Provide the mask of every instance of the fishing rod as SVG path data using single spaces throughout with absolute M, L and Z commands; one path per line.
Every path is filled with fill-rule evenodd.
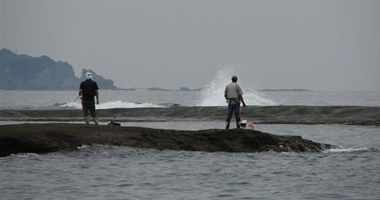
M 77 96 L 75 100 L 72 102 L 72 104 L 76 102 L 76 101 L 80 96 L 81 95 Z

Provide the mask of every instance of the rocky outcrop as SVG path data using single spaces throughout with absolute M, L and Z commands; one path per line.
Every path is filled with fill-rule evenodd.
M 252 106 L 243 107 L 241 113 L 242 119 L 252 121 L 256 124 L 340 124 L 351 125 L 374 126 L 380 126 L 380 107 L 344 106 Z M 108 121 L 116 116 L 118 121 L 122 122 L 127 121 L 143 121 L 147 122 L 154 121 L 207 121 L 211 121 L 215 120 L 224 122 L 226 113 L 226 107 L 185 107 L 172 105 L 171 107 L 159 108 L 133 108 L 105 109 L 97 110 L 100 121 Z M 0 110 L 0 121 L 82 121 L 83 119 L 81 110 Z
M 68 150 L 74 150 L 83 145 L 91 145 L 95 144 L 128 146 L 138 148 L 150 148 L 162 150 L 177 150 L 196 151 L 217 152 L 221 151 L 226 152 L 263 152 L 267 151 L 282 152 L 319 152 L 334 147 L 328 144 L 322 144 L 307 140 L 299 136 L 282 136 L 250 130 L 240 129 L 225 130 L 221 129 L 216 129 L 193 131 L 186 131 L 155 129 L 135 127 L 98 126 L 92 125 L 66 124 L 56 124 L 35 124 L 5 125 L 1 126 L 0 133 L 0 156 L 4 157 L 11 154 L 22 153 L 44 153 Z
M 73 68 L 69 63 L 60 61 L 56 62 L 47 56 L 33 57 L 26 55 L 18 55 L 7 49 L 0 49 L 0 89 L 11 90 L 77 90 L 81 80 L 85 80 L 84 78 L 78 79 L 75 75 Z M 118 89 L 113 85 L 113 81 L 102 77 L 93 73 L 95 76 L 100 89 Z

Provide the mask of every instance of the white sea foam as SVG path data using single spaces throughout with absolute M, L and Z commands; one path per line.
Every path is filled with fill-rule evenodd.
M 33 153 L 20 153 L 16 154 L 12 154 L 10 155 L 16 157 L 21 158 L 33 158 L 38 159 L 42 158 L 39 154 Z
M 370 149 L 365 147 L 361 148 L 342 148 L 330 149 L 323 151 L 326 153 L 345 153 L 360 152 L 365 152 L 370 151 Z
M 79 149 L 85 149 L 90 147 L 92 146 L 87 145 L 83 145 L 76 148 Z
M 226 101 L 224 97 L 224 90 L 226 85 L 230 82 L 233 75 L 236 75 L 237 67 L 231 66 L 227 66 L 226 68 L 218 70 L 217 74 L 214 78 L 208 85 L 204 87 L 201 93 L 201 100 L 198 106 L 226 106 Z M 256 105 L 260 106 L 273 105 L 278 105 L 275 102 L 265 97 L 256 90 L 252 88 L 246 87 L 242 81 L 238 82 L 242 89 L 244 94 L 243 96 L 245 101 L 247 105 Z
M 97 105 L 96 104 L 96 109 L 103 109 L 122 108 L 141 108 L 160 107 L 165 107 L 162 105 L 158 105 L 150 103 L 135 103 L 120 101 L 108 101 L 110 102 L 101 103 Z M 77 102 L 71 102 L 73 103 L 68 103 L 61 105 L 61 108 L 69 108 L 80 109 L 82 108 L 81 103 Z

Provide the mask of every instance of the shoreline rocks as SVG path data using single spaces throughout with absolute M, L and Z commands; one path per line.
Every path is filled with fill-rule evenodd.
M 0 131 L 0 157 L 8 156 L 12 154 L 23 153 L 46 153 L 60 151 L 72 151 L 83 145 L 92 145 L 96 144 L 107 145 L 127 146 L 137 148 L 150 148 L 162 150 L 183 150 L 187 151 L 224 152 L 264 152 L 268 151 L 281 152 L 321 152 L 326 149 L 335 148 L 332 145 L 319 143 L 304 139 L 299 136 L 280 136 L 262 132 L 243 129 L 233 129 L 229 130 L 219 129 L 214 129 L 194 131 L 170 130 L 135 127 L 100 126 L 75 124 L 53 123 L 48 123 L 46 124 L 34 124 L 2 125 Z
M 246 119 L 252 121 L 256 124 L 340 124 L 370 126 L 380 126 L 380 107 L 346 106 L 249 106 L 243 108 L 241 114 L 242 119 Z M 106 122 L 113 119 L 116 115 L 116 120 L 122 122 L 128 121 L 143 122 L 187 121 L 211 121 L 216 120 L 224 121 L 226 116 L 226 107 L 166 107 L 164 108 L 129 108 L 105 109 L 97 110 L 100 121 Z M 81 110 L 0 110 L 0 121 L 45 121 L 49 122 L 56 121 L 64 122 L 77 121 L 82 121 L 83 119 Z

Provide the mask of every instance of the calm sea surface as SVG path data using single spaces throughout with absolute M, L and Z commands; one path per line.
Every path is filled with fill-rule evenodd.
M 342 148 L 321 153 L 277 153 L 273 152 L 261 153 L 215 153 L 180 151 L 165 151 L 113 146 L 83 146 L 72 152 L 59 152 L 39 155 L 35 154 L 19 154 L 0 158 L 0 200 L 37 199 L 166 199 L 307 199 L 367 199 L 376 200 L 380 199 L 380 127 L 337 125 L 269 125 L 259 124 L 254 127 L 262 131 L 282 135 L 298 135 L 317 142 L 337 145 Z M 246 101 L 251 105 L 342 105 L 379 106 L 380 92 L 245 92 Z M 215 102 L 215 106 L 221 106 L 217 97 L 213 98 L 200 92 L 114 91 L 101 91 L 101 108 L 125 107 L 164 107 L 176 105 L 185 106 L 200 106 L 210 104 L 204 102 Z M 0 109 L 79 109 L 79 102 L 73 102 L 77 95 L 77 91 L 0 91 Z M 196 130 L 223 127 L 223 122 L 214 121 L 204 122 L 161 122 L 143 123 L 133 122 L 123 123 L 123 126 L 138 126 L 169 129 Z

